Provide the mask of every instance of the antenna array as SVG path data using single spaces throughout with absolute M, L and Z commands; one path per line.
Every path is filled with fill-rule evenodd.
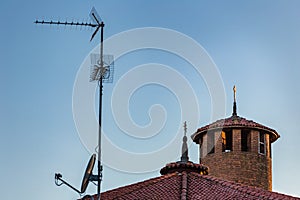
M 66 22 L 56 21 L 47 21 L 43 20 L 41 21 L 37 20 L 33 23 L 40 24 L 58 25 L 62 25 L 77 26 L 84 26 L 95 27 L 98 25 L 96 24 L 79 22 L 72 22 L 64 21 Z
M 114 60 L 112 55 L 103 55 L 103 33 L 104 23 L 98 14 L 95 8 L 93 7 L 89 15 L 93 23 L 76 22 L 60 21 L 53 21 L 37 20 L 33 22 L 37 24 L 58 25 L 72 26 L 85 27 L 89 27 L 96 28 L 91 37 L 90 41 L 92 41 L 95 36 L 101 27 L 101 33 L 100 54 L 91 54 L 91 70 L 90 81 L 98 81 L 99 85 L 99 124 L 98 131 L 99 135 L 98 140 L 98 174 L 93 176 L 92 171 L 95 160 L 95 154 L 92 156 L 88 166 L 83 180 L 82 187 L 80 191 L 75 188 L 63 180 L 61 174 L 55 174 L 55 181 L 56 185 L 61 186 L 59 185 L 65 184 L 80 194 L 85 192 L 85 190 L 89 181 L 98 181 L 97 189 L 98 199 L 100 200 L 100 193 L 102 177 L 101 151 L 101 138 L 102 106 L 102 98 L 103 82 L 110 83 L 113 81 Z M 57 182 L 59 181 L 63 182 L 60 184 Z

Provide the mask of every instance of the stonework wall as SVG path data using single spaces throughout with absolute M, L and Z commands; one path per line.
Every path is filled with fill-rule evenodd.
M 271 157 L 271 156 L 270 147 L 269 149 L 270 145 L 270 139 L 269 134 L 265 134 L 266 144 L 266 155 L 267 157 Z
M 272 191 L 271 163 L 271 158 L 266 156 L 255 153 L 249 152 L 225 152 L 212 154 L 208 154 L 205 158 L 202 158 L 202 163 L 209 167 L 209 175 L 221 178 L 227 180 L 233 181 L 247 185 L 259 187 L 268 190 Z
M 202 143 L 200 140 L 199 143 L 200 145 L 201 143 L 200 150 L 200 163 L 202 162 L 201 159 L 202 158 L 206 157 L 207 153 L 207 134 L 205 134 L 202 139 Z M 200 139 L 201 141 L 201 138 Z
M 265 146 L 266 154 L 259 154 L 259 131 L 255 130 L 250 130 L 251 138 L 249 151 L 241 151 L 241 129 L 231 129 L 232 133 L 232 151 L 228 152 L 222 152 L 222 138 L 218 136 L 220 136 L 220 131 L 215 131 L 215 152 L 211 154 L 207 154 L 207 136 L 205 133 L 202 138 L 202 149 L 200 146 L 200 159 L 201 163 L 209 167 L 209 175 L 232 181 L 262 188 L 272 191 L 272 163 L 270 154 L 269 143 L 269 135 L 265 133 Z
M 251 135 L 251 150 L 252 152 L 256 152 L 258 153 L 259 136 L 259 131 L 253 130 L 252 129 L 250 133 Z
M 222 152 L 222 142 L 221 131 L 216 131 L 214 132 L 215 136 L 215 152 Z
M 233 151 L 241 151 L 241 130 L 239 129 L 233 129 L 232 132 L 233 136 L 232 137 L 233 143 L 232 141 L 233 145 Z
M 268 174 L 270 174 L 269 179 L 269 184 L 271 187 L 270 191 L 271 189 L 272 191 L 272 164 L 271 157 L 270 142 L 270 135 L 268 134 L 264 135 L 266 136 L 266 157 L 270 160 L 268 170 Z

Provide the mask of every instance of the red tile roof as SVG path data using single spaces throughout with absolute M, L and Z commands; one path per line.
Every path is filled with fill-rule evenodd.
M 101 200 L 130 199 L 162 199 L 169 200 L 196 199 L 235 199 L 239 200 L 242 199 L 248 199 L 252 200 L 257 199 L 276 199 L 280 200 L 297 199 L 299 200 L 300 198 L 294 197 L 249 186 L 242 185 L 238 183 L 223 180 L 206 175 L 200 175 L 199 173 L 182 171 L 181 173 L 177 172 L 164 175 L 141 182 L 122 187 L 101 193 Z M 95 195 L 86 199 L 96 199 L 97 195 Z
M 270 134 L 271 138 L 271 142 L 273 142 L 277 140 L 280 136 L 275 130 L 258 123 L 255 122 L 251 120 L 248 120 L 244 118 L 235 115 L 231 116 L 231 117 L 219 120 L 208 125 L 202 127 L 197 130 L 192 136 L 193 141 L 197 143 L 198 145 L 199 141 L 199 137 L 203 134 L 210 130 L 222 129 L 229 128 L 248 128 L 266 131 Z

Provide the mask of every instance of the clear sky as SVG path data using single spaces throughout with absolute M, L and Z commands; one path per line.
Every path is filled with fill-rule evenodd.
M 299 147 L 300 93 L 299 77 L 300 73 L 300 2 L 296 0 L 242 1 L 237 0 L 219 1 L 157 1 L 136 0 L 132 1 L 57 1 L 28 1 L 13 0 L 0 2 L 0 56 L 1 60 L 0 73 L 0 155 L 1 199 L 23 198 L 32 200 L 43 199 L 78 199 L 78 195 L 65 186 L 57 187 L 54 183 L 54 172 L 63 173 L 63 178 L 79 189 L 85 168 L 97 140 L 97 136 L 92 126 L 96 126 L 97 97 L 92 96 L 94 102 L 86 99 L 97 86 L 93 83 L 89 83 L 87 76 L 82 93 L 76 96 L 78 89 L 76 85 L 84 69 L 88 70 L 89 54 L 99 43 L 99 34 L 91 43 L 89 40 L 93 30 L 76 28 L 37 25 L 33 23 L 35 19 L 70 20 L 89 21 L 89 12 L 94 5 L 105 24 L 105 39 L 115 39 L 116 34 L 123 36 L 125 31 L 135 29 L 125 33 L 125 42 L 116 45 L 116 49 L 149 40 L 149 35 L 140 35 L 134 31 L 142 30 L 159 30 L 156 40 L 150 37 L 150 43 L 158 41 L 161 46 L 167 41 L 174 39 L 173 47 L 189 53 L 184 56 L 162 48 L 148 49 L 146 41 L 143 48 L 125 53 L 115 60 L 114 83 L 104 85 L 103 114 L 103 128 L 107 139 L 122 152 L 128 153 L 124 157 L 104 148 L 102 153 L 104 158 L 104 179 L 102 185 L 103 191 L 158 176 L 159 170 L 164 164 L 179 159 L 182 128 L 183 121 L 188 120 L 188 135 L 193 134 L 197 128 L 214 121 L 214 95 L 220 95 L 218 104 L 226 108 L 225 116 L 232 115 L 232 86 L 237 85 L 238 114 L 277 130 L 281 137 L 273 146 L 273 190 L 279 192 L 300 197 Z M 212 62 L 205 65 L 215 81 L 207 81 L 205 73 L 200 75 L 185 58 L 189 56 L 201 60 L 210 56 Z M 202 46 L 207 53 L 199 54 L 180 39 L 171 34 L 178 34 Z M 84 112 L 91 105 L 96 107 L 93 113 L 87 113 L 76 123 L 76 108 Z M 190 159 L 198 163 L 198 147 L 190 142 Z M 209 87 L 221 80 L 220 94 L 211 93 Z M 161 152 L 171 145 L 177 149 L 170 154 Z M 96 192 L 96 187 L 90 183 L 87 193 L 92 194 Z M 122 125 L 131 117 L 134 123 Z M 86 126 L 86 135 L 80 128 L 81 124 Z M 149 29 L 145 27 L 156 27 L 159 29 Z

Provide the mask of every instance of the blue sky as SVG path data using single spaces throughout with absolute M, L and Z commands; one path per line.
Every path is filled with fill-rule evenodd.
M 300 86 L 298 79 L 300 72 L 300 16 L 299 12 L 300 2 L 295 0 L 281 1 L 184 1 L 66 1 L 11 1 L 0 2 L 1 23 L 0 52 L 1 59 L 0 74 L 0 92 L 0 154 L 1 198 L 22 197 L 26 199 L 75 199 L 79 196 L 67 187 L 56 187 L 54 183 L 54 172 L 61 172 L 64 178 L 78 188 L 87 162 L 91 154 L 83 144 L 75 125 L 72 107 L 73 88 L 80 68 L 86 57 L 99 43 L 98 37 L 89 42 L 93 30 L 52 26 L 42 26 L 33 24 L 34 19 L 80 20 L 89 20 L 89 12 L 94 5 L 105 23 L 105 38 L 109 38 L 121 32 L 136 28 L 155 27 L 171 29 L 184 34 L 196 41 L 206 50 L 216 65 L 222 79 L 227 102 L 222 102 L 226 108 L 226 115 L 230 116 L 232 109 L 232 86 L 237 84 L 238 111 L 239 115 L 271 127 L 281 134 L 281 138 L 273 145 L 273 191 L 299 196 L 300 174 L 297 166 L 300 164 L 298 144 L 300 137 L 298 133 L 298 125 L 300 117 Z M 200 112 L 199 127 L 211 122 L 211 114 L 212 110 L 211 95 L 203 78 L 195 73 L 190 64 L 178 56 L 159 50 L 144 49 L 123 55 L 115 63 L 114 84 L 104 84 L 104 113 L 103 128 L 112 142 L 121 148 L 134 153 L 143 153 L 161 148 L 173 138 L 175 132 L 181 129 L 183 121 L 179 107 L 180 102 L 168 87 L 163 87 L 158 84 L 149 84 L 139 88 L 129 97 L 129 111 L 134 122 L 140 126 L 147 126 L 151 121 L 148 112 L 152 105 L 161 104 L 165 110 L 165 124 L 156 136 L 148 139 L 136 139 L 125 134 L 121 127 L 117 127 L 111 112 L 111 96 L 119 80 L 137 66 L 149 63 L 157 63 L 165 65 L 182 75 L 190 84 L 197 98 Z M 158 171 L 137 174 L 122 172 L 104 165 L 104 178 L 102 189 L 107 190 L 160 175 Z M 191 160 L 198 163 L 198 147 L 192 144 L 190 148 Z M 172 80 L 175 76 L 158 72 L 158 76 Z M 86 193 L 94 194 L 97 188 L 91 183 Z M 117 162 L 118 158 L 108 152 L 102 153 Z M 163 157 L 166 163 L 178 159 L 173 157 Z M 188 129 L 190 136 L 195 130 Z M 178 156 L 182 147 L 178 146 Z M 138 159 L 136 165 L 142 165 Z M 141 79 L 150 78 L 145 75 Z M 120 162 L 120 169 L 124 165 Z

